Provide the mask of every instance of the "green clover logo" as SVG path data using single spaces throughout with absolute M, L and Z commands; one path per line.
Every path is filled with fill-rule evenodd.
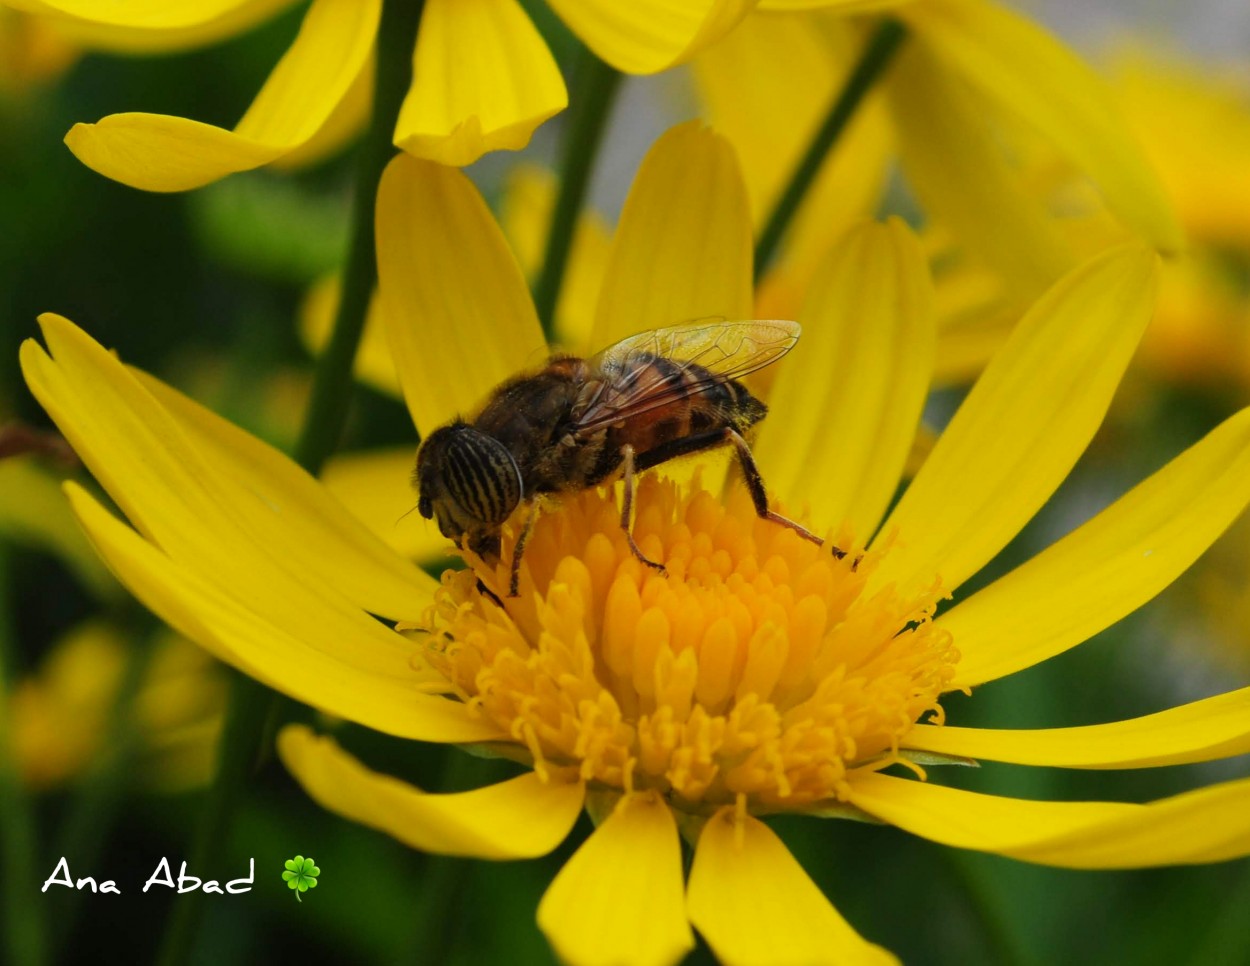
M 286 870 L 282 874 L 282 878 L 286 881 L 289 888 L 296 891 L 297 900 L 303 902 L 299 894 L 317 886 L 317 877 L 322 873 L 311 857 L 307 858 L 298 855 L 284 863 Z

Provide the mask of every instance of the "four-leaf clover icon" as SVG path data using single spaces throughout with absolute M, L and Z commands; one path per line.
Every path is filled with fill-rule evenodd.
M 298 855 L 284 863 L 286 870 L 282 874 L 282 878 L 286 881 L 289 888 L 296 891 L 297 900 L 301 902 L 300 894 L 309 890 L 317 885 L 317 877 L 321 872 L 311 857 L 307 858 Z

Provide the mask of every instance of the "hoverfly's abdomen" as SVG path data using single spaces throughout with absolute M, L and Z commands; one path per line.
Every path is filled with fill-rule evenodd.
M 657 396 L 662 392 L 673 399 L 636 418 L 616 432 L 614 442 L 630 444 L 640 455 L 676 439 L 698 436 L 728 427 L 744 433 L 767 413 L 766 407 L 736 380 L 716 377 L 700 366 L 656 356 L 648 360 L 649 378 L 661 387 L 654 390 Z

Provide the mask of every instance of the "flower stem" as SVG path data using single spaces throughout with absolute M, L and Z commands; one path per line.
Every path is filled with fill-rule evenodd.
M 379 29 L 375 97 L 371 123 L 359 150 L 351 235 L 340 300 L 330 340 L 318 360 L 310 401 L 293 458 L 315 476 L 338 444 L 346 420 L 353 383 L 352 368 L 363 331 L 368 305 L 377 283 L 374 218 L 376 192 L 382 172 L 395 153 L 392 138 L 394 125 L 411 80 L 413 48 L 424 2 L 420 0 L 385 0 Z
M 377 275 L 373 224 L 376 193 L 381 174 L 395 151 L 391 140 L 396 117 L 411 80 L 412 55 L 424 0 L 385 0 L 378 35 L 375 95 L 371 121 L 358 153 L 352 230 L 339 305 L 331 338 L 318 360 L 310 402 L 293 456 L 309 473 L 318 473 L 339 442 L 344 427 L 353 386 L 352 369 Z M 212 856 L 225 845 L 233 814 L 243 787 L 259 757 L 276 696 L 265 686 L 238 673 L 234 674 L 214 782 L 196 830 L 188 868 L 205 870 Z M 202 911 L 202 894 L 194 891 L 178 901 L 162 941 L 158 962 L 167 966 L 186 963 Z
M 18 966 L 37 966 L 47 960 L 43 904 L 35 901 L 37 873 L 35 869 L 35 821 L 30 799 L 22 782 L 13 753 L 9 698 L 12 693 L 13 638 L 7 594 L 9 571 L 7 549 L 0 544 L 0 870 L 0 905 L 5 923 L 1 958 Z
M 133 638 L 96 759 L 83 777 L 58 832 L 52 855 L 69 857 L 73 863 L 89 869 L 97 867 L 128 791 L 133 787 L 133 769 L 142 737 L 138 717 L 137 697 L 145 680 L 158 644 L 157 623 L 150 615 L 142 614 L 141 619 L 119 622 Z M 55 963 L 66 958 L 66 947 L 85 901 L 84 894 L 77 891 L 61 893 L 51 897 L 50 917 L 57 927 L 50 939 Z
M 862 54 L 830 108 L 821 126 L 813 137 L 761 232 L 755 251 L 755 278 L 759 280 L 773 259 L 780 241 L 819 171 L 824 160 L 853 117 L 864 98 L 884 72 L 906 35 L 906 28 L 898 21 L 888 17 L 883 19 L 866 44 Z
M 559 194 L 552 214 L 542 268 L 533 288 L 534 304 L 549 344 L 553 341 L 555 312 L 574 232 L 588 183 L 593 160 L 600 142 L 621 77 L 619 72 L 599 59 L 584 46 L 575 73 L 575 89 L 577 96 L 572 105 L 560 173 Z
M 420 876 L 421 885 L 413 903 L 414 915 L 414 948 L 419 950 L 423 962 L 437 963 L 454 961 L 457 943 L 464 937 L 457 925 L 456 910 L 462 905 L 475 864 L 454 856 L 428 853 L 421 857 Z M 485 761 L 465 753 L 459 748 L 445 746 L 443 750 L 443 766 L 438 786 L 442 793 L 460 792 L 466 788 L 479 787 L 489 783 Z

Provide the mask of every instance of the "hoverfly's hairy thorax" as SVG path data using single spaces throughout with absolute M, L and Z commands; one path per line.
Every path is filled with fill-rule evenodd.
M 556 357 L 540 372 L 511 380 L 499 388 L 472 424 L 474 428 L 496 439 L 507 448 L 520 470 L 526 494 L 531 495 L 583 488 L 599 481 L 586 476 L 598 447 L 576 433 L 576 413 L 586 387 L 588 370 L 585 360 L 574 357 Z

